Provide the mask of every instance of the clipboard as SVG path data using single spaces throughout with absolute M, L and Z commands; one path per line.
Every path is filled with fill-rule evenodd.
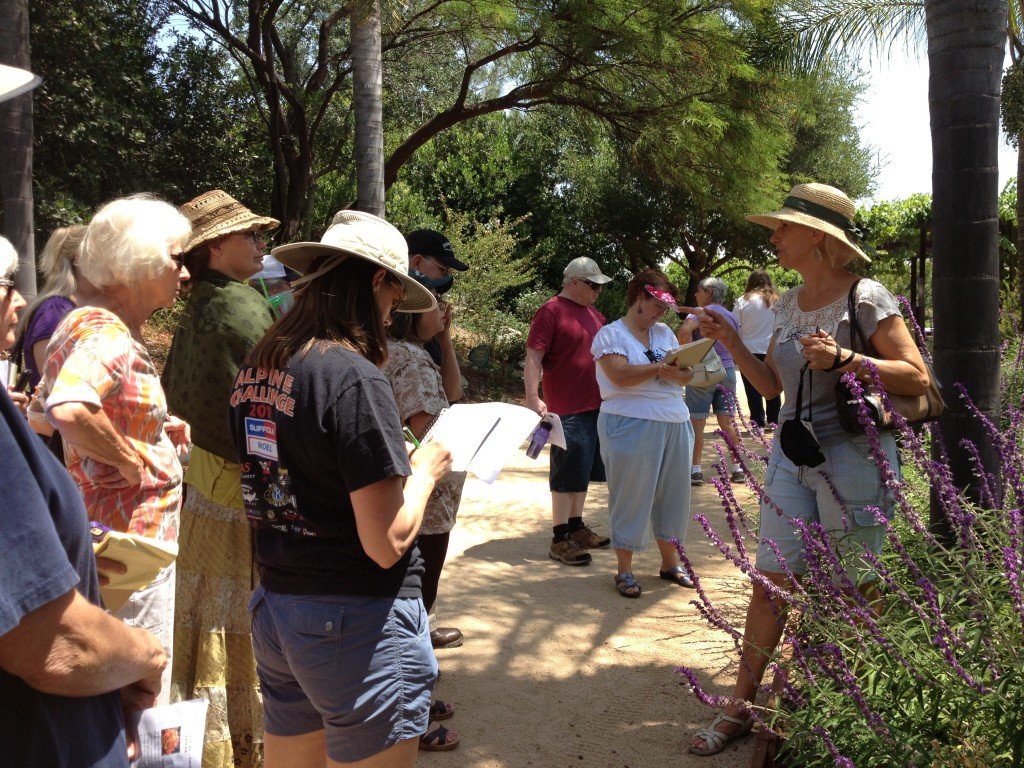
M 668 351 L 663 361 L 666 364 L 676 365 L 680 368 L 688 368 L 700 363 L 715 344 L 715 339 L 703 338 L 678 347 L 672 350 Z

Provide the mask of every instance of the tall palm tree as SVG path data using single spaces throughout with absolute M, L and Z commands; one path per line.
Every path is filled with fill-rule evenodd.
M 1006 0 L 923 0 L 798 0 L 786 27 L 793 40 L 791 62 L 806 68 L 839 52 L 850 57 L 866 49 L 881 54 L 898 42 L 913 48 L 926 38 L 929 61 L 929 103 L 933 162 L 932 191 L 934 358 L 937 376 L 944 384 L 963 383 L 974 403 L 989 417 L 999 420 L 998 269 L 998 164 L 1000 81 L 1005 41 L 1012 22 Z M 986 473 L 998 473 L 999 464 L 995 447 L 955 391 L 947 399 L 951 410 L 941 422 L 944 449 L 950 457 L 954 482 L 977 502 L 979 490 L 973 467 L 960 445 L 967 438 L 978 446 Z M 933 499 L 931 524 L 940 532 L 948 533 L 946 522 Z M 1024 195 L 1024 184 L 1018 184 L 1018 193 Z
M 1000 406 L 999 367 L 998 153 L 1000 84 L 1006 38 L 1007 0 L 925 0 L 929 66 L 929 105 L 932 140 L 933 287 L 936 371 L 941 381 L 962 383 L 979 409 L 997 424 Z M 979 488 L 970 458 L 960 445 L 965 438 L 977 445 L 986 471 L 997 473 L 999 464 L 996 446 L 959 397 L 950 397 L 950 411 L 942 420 L 941 425 L 955 483 L 976 500 Z M 942 530 L 946 525 L 933 504 L 933 525 Z
M 33 227 L 32 148 L 32 94 L 28 93 L 0 104 L 0 202 L 3 212 L 3 231 L 19 254 L 20 266 L 16 278 L 18 291 L 30 297 L 36 293 L 35 253 Z M 0 0 L 0 62 L 25 69 L 31 69 L 29 43 L 29 17 L 28 0 Z
M 352 4 L 351 19 L 351 39 L 355 124 L 354 140 L 357 183 L 357 209 L 383 217 L 385 212 L 384 197 L 384 167 L 382 109 L 382 69 L 380 7 L 379 0 L 357 0 Z

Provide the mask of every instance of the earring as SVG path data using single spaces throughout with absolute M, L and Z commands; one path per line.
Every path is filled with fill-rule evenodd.
M 821 261 L 822 259 L 822 254 L 820 250 L 816 250 L 816 261 Z
M 638 306 L 637 311 L 637 317 L 642 316 L 643 312 L 642 306 Z

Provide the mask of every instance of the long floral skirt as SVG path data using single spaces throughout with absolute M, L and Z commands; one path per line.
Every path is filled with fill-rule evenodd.
M 247 605 L 258 578 L 253 564 L 250 529 L 244 510 L 222 506 L 209 500 L 193 486 L 188 486 L 181 514 L 177 576 L 171 702 L 205 697 L 210 702 L 202 768 L 259 768 L 263 763 L 262 704 L 251 641 L 251 625 Z

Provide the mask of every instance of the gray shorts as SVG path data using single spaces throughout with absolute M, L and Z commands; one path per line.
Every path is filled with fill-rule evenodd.
M 380 598 L 346 595 L 291 595 L 269 592 L 258 586 L 250 602 L 253 646 L 264 704 L 264 726 L 267 733 L 279 736 L 296 736 L 324 729 L 327 755 L 336 762 L 353 762 L 371 757 L 397 743 L 424 733 L 427 727 L 431 695 L 437 675 L 437 665 L 430 642 L 427 615 L 420 598 Z
M 685 391 L 685 400 L 691 417 L 699 420 L 706 419 L 712 412 L 718 415 L 728 415 L 735 409 L 736 379 L 736 369 L 728 366 L 725 370 L 725 377 L 717 386 L 701 388 L 686 386 Z
M 759 570 L 777 573 L 784 571 L 778 556 L 793 573 L 800 575 L 807 570 L 807 560 L 800 529 L 792 521 L 817 522 L 826 530 L 849 578 L 855 582 L 873 576 L 873 570 L 860 554 L 866 548 L 876 554 L 881 552 L 886 529 L 875 519 L 876 509 L 891 519 L 895 501 L 883 484 L 865 436 L 856 436 L 830 447 L 821 447 L 827 462 L 816 468 L 797 467 L 782 453 L 777 436 L 774 440 L 765 479 L 765 495 L 770 501 L 761 504 L 759 543 L 755 563 Z M 893 435 L 886 433 L 881 438 L 889 462 L 898 480 L 900 474 L 898 455 Z M 775 542 L 778 554 L 765 541 Z

